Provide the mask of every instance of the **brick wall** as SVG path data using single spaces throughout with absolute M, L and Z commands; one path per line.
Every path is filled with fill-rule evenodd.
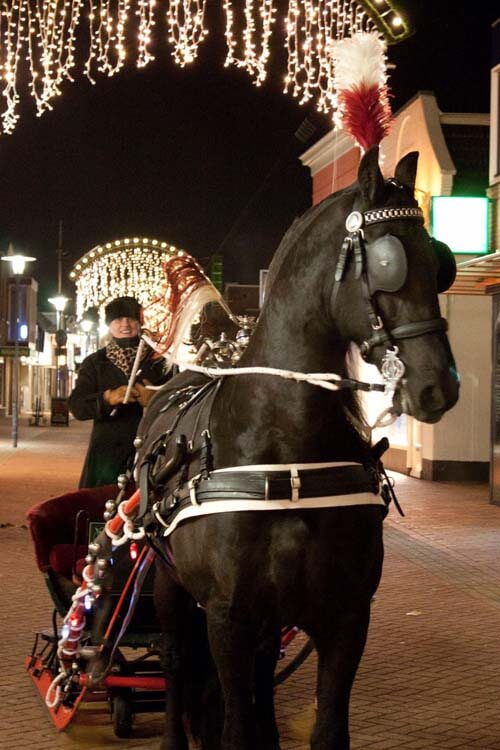
M 334 164 L 330 164 L 317 172 L 313 177 L 313 206 L 332 193 L 348 186 L 357 180 L 357 173 L 360 157 L 360 149 L 355 147 L 339 158 Z

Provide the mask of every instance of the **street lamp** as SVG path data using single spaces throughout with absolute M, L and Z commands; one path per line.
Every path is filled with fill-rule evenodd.
M 56 398 L 66 398 L 66 393 L 65 382 L 63 382 L 62 371 L 62 359 L 63 355 L 62 351 L 66 345 L 67 339 L 67 335 L 64 326 L 63 316 L 64 310 L 69 299 L 63 295 L 58 295 L 47 300 L 53 305 L 56 310 Z
M 14 341 L 15 347 L 11 386 L 12 414 L 12 437 L 13 447 L 17 447 L 18 441 L 18 407 L 19 385 L 19 345 L 21 321 L 20 320 L 20 308 L 19 277 L 23 274 L 27 262 L 35 261 L 36 258 L 19 254 L 10 254 L 6 256 L 2 256 L 1 260 L 9 262 L 11 266 L 11 271 L 15 279 L 15 314 Z
M 56 310 L 57 316 L 57 327 L 58 329 L 62 328 L 62 316 L 67 303 L 70 299 L 62 295 L 58 295 L 47 300 L 53 305 Z

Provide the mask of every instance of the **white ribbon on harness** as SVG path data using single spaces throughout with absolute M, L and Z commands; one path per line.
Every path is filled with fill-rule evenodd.
M 285 499 L 267 500 L 226 500 L 204 502 L 200 504 L 191 504 L 180 511 L 170 524 L 166 523 L 159 514 L 154 513 L 157 519 L 165 529 L 164 536 L 168 536 L 176 529 L 179 524 L 188 519 L 209 515 L 232 512 L 257 511 L 287 511 L 303 510 L 375 505 L 385 507 L 384 501 L 380 495 L 376 495 L 370 492 L 362 492 L 345 495 L 327 496 L 308 498 L 300 498 L 295 502 L 289 498 Z

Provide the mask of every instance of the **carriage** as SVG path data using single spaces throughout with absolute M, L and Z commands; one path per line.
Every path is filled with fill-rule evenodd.
M 237 367 L 224 369 L 191 364 L 152 400 L 137 431 L 135 468 L 136 490 L 121 502 L 107 502 L 105 528 L 90 545 L 81 585 L 65 618 L 66 633 L 58 640 L 59 670 L 49 690 L 58 695 L 59 707 L 75 685 L 94 686 L 125 676 L 113 673 L 113 658 L 119 643 L 109 628 L 84 680 L 79 677 L 79 660 L 86 654 L 79 637 L 85 626 L 85 599 L 109 609 L 111 588 L 106 583 L 116 549 L 129 540 L 131 549 L 143 539 L 148 543 L 137 555 L 137 583 L 146 578 L 150 560 L 156 555 L 154 598 L 161 629 L 162 666 L 167 680 L 164 749 L 185 750 L 187 742 L 183 718 L 186 714 L 203 750 L 280 750 L 274 711 L 274 675 L 284 628 L 292 622 L 311 638 L 318 653 L 317 717 L 311 740 L 312 750 L 349 750 L 348 712 L 350 693 L 367 635 L 371 601 L 381 577 L 383 556 L 382 525 L 392 494 L 380 458 L 386 443 L 374 444 L 355 397 L 356 390 L 384 390 L 390 397 L 389 417 L 403 412 L 428 423 L 437 421 L 458 399 L 459 381 L 436 296 L 451 285 L 456 268 L 450 249 L 430 238 L 423 226 L 423 213 L 413 197 L 418 154 L 409 154 L 397 164 L 394 177 L 385 181 L 378 165 L 378 148 L 371 148 L 361 159 L 357 183 L 309 210 L 286 234 L 269 269 L 267 297 L 257 326 Z M 382 373 L 384 384 L 361 382 L 352 371 L 350 353 L 352 345 Z M 168 351 L 176 350 L 175 340 L 166 335 Z M 131 684 L 108 683 L 113 689 Z
M 82 702 L 105 703 L 109 707 L 115 735 L 121 739 L 132 735 L 134 715 L 141 713 L 164 711 L 166 683 L 159 660 L 160 627 L 153 605 L 153 569 L 149 568 L 135 603 L 129 594 L 137 579 L 145 542 L 115 550 L 108 623 L 121 625 L 127 610 L 133 609 L 125 629 L 120 633 L 121 627 L 109 628 L 106 637 L 112 639 L 116 647 L 107 670 L 89 689 L 87 669 L 98 648 L 92 640 L 92 620 L 89 612 L 84 632 L 80 639 L 81 646 L 77 667 L 71 687 L 61 701 L 56 704 L 51 687 L 59 672 L 57 645 L 61 635 L 61 623 L 67 615 L 75 592 L 80 583 L 89 545 L 102 529 L 105 504 L 119 491 L 114 484 L 91 489 L 82 489 L 44 501 L 30 509 L 27 515 L 38 567 L 43 576 L 54 606 L 51 629 L 36 633 L 31 654 L 26 658 L 25 666 L 42 699 L 46 704 L 53 724 L 60 731 L 69 726 Z M 295 672 L 313 650 L 312 642 L 303 634 L 296 639 L 299 630 L 295 627 L 283 628 L 281 639 L 281 663 L 275 677 L 275 684 L 279 685 Z

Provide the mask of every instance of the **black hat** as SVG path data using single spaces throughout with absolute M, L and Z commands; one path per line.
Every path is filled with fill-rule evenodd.
M 105 321 L 108 326 L 113 320 L 124 317 L 135 319 L 141 322 L 141 313 L 142 309 L 140 304 L 134 297 L 124 296 L 112 300 L 105 308 Z

